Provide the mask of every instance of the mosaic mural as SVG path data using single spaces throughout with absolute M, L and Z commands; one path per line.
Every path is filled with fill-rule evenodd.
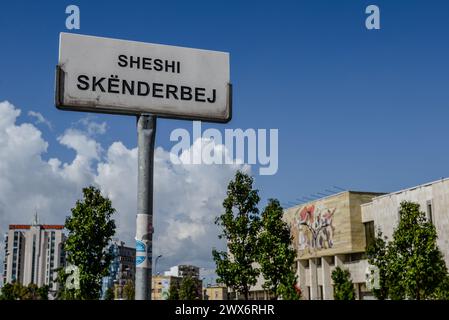
M 294 225 L 294 231 L 293 231 L 296 241 L 297 248 L 300 250 L 308 250 L 308 251 L 332 248 L 333 246 L 333 238 L 334 232 L 333 217 L 337 208 L 330 208 L 320 205 L 308 205 L 310 206 L 305 206 L 299 209 L 295 212 Z

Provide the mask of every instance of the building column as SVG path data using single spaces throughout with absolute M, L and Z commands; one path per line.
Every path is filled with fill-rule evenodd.
M 309 299 L 307 291 L 305 270 L 304 261 L 302 260 L 297 260 L 297 272 L 299 288 L 301 289 L 301 294 L 304 299 Z
M 310 260 L 309 258 L 310 274 L 310 295 L 311 293 L 310 299 L 313 300 L 318 300 L 319 298 L 317 273 L 317 264 L 316 262 L 317 258 L 311 258 Z
M 335 265 L 336 267 L 340 266 L 340 268 L 343 268 L 344 266 L 344 255 L 335 255 Z
M 330 257 L 322 257 L 322 264 L 321 262 L 322 267 L 322 271 L 323 291 L 323 299 L 326 300 L 333 300 L 333 288 L 331 282 L 331 277 L 329 261 Z

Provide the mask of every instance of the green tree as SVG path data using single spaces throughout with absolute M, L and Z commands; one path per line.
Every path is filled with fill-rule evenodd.
M 441 300 L 449 300 L 449 276 L 446 276 L 433 293 L 430 298 L 432 299 Z
M 37 295 L 39 300 L 48 300 L 49 290 L 50 289 L 48 285 L 44 285 L 44 286 L 38 288 L 37 291 Z
M 262 228 L 258 236 L 257 249 L 258 247 L 257 261 L 261 267 L 261 271 L 265 280 L 263 287 L 268 290 L 274 295 L 276 299 L 280 296 L 285 300 L 295 300 L 299 299 L 295 286 L 297 279 L 294 268 L 296 252 L 291 245 L 293 237 L 291 236 L 290 229 L 287 223 L 282 220 L 283 214 L 283 209 L 277 199 L 270 199 L 262 214 L 262 220 L 261 222 Z
M 98 189 L 92 186 L 83 189 L 83 200 L 78 200 L 75 207 L 71 209 L 72 215 L 65 220 L 65 227 L 69 233 L 64 248 L 67 255 L 67 262 L 77 267 L 79 271 L 79 289 L 73 289 L 62 295 L 63 298 L 70 299 L 94 300 L 99 299 L 101 287 L 101 279 L 109 274 L 108 270 L 112 256 L 106 249 L 108 244 L 115 232 L 115 221 L 111 218 L 115 211 L 110 200 L 103 197 Z M 62 269 L 60 272 L 63 286 L 66 276 Z
M 56 281 L 58 284 L 58 290 L 56 295 L 56 299 L 59 300 L 74 300 L 78 298 L 76 297 L 80 295 L 76 291 L 76 290 L 68 288 L 67 284 L 69 280 L 68 278 L 70 274 L 66 273 L 66 271 L 64 268 L 60 268 L 56 271 L 57 273 L 57 277 Z
M 49 288 L 48 286 L 39 287 L 35 284 L 31 283 L 27 286 L 25 286 L 17 282 L 7 283 L 3 286 L 0 296 L 0 300 L 48 300 L 48 296 Z
M 373 290 L 375 295 L 380 299 L 390 298 L 395 300 L 402 299 L 449 299 L 449 278 L 443 256 L 437 245 L 437 236 L 435 228 L 426 218 L 425 213 L 421 212 L 419 204 L 403 201 L 399 213 L 400 219 L 399 223 L 393 234 L 393 240 L 388 242 L 386 238 L 382 238 L 382 233 L 379 231 L 375 241 L 367 250 L 369 263 L 377 267 L 379 271 L 379 288 Z
M 114 292 L 114 288 L 113 287 L 109 287 L 106 291 L 105 293 L 104 300 L 114 300 L 115 296 Z
M 43 287 L 39 287 L 35 284 L 31 283 L 27 286 L 22 286 L 22 297 L 19 298 L 22 300 L 48 300 L 49 286 L 47 285 L 41 286 Z
M 388 247 L 387 238 L 383 236 L 381 230 L 378 230 L 376 237 L 372 243 L 367 247 L 368 263 L 376 267 L 378 271 L 378 275 L 373 274 L 371 286 L 373 287 L 372 291 L 375 297 L 380 300 L 384 300 L 388 298 L 389 294 L 389 287 L 390 287 L 388 279 L 389 279 L 388 274 L 389 270 Z M 374 283 L 374 279 L 378 279 L 378 284 Z
M 179 300 L 179 285 L 178 281 L 172 280 L 170 282 L 168 297 L 168 300 Z
M 296 285 L 297 281 L 297 277 L 295 273 L 290 272 L 284 276 L 278 288 L 278 292 L 282 299 L 285 300 L 298 300 L 301 298 L 301 294 L 299 289 Z
M 238 171 L 235 176 L 234 180 L 229 183 L 227 190 L 227 196 L 223 203 L 225 211 L 223 214 L 216 218 L 215 223 L 222 228 L 222 233 L 218 236 L 227 240 L 228 252 L 224 251 L 220 252 L 215 249 L 212 252 L 213 258 L 216 264 L 217 281 L 225 284 L 234 290 L 244 295 L 245 299 L 248 300 L 250 286 L 255 285 L 260 271 L 252 265 L 256 262 L 257 250 L 257 238 L 260 228 L 260 221 L 259 212 L 257 206 L 260 199 L 258 194 L 258 190 L 253 190 L 253 178 L 242 172 Z
M 0 299 L 1 300 L 15 300 L 14 292 L 13 287 L 14 287 L 14 283 L 7 283 L 1 288 Z
M 388 246 L 388 273 L 387 278 L 390 288 L 390 294 L 391 298 L 405 298 L 418 300 L 431 298 L 446 282 L 448 277 L 447 268 L 444 261 L 443 256 L 437 245 L 437 234 L 434 225 L 428 221 L 424 212 L 420 211 L 420 205 L 415 203 L 404 201 L 401 205 L 399 213 L 400 218 L 399 223 L 393 234 L 393 240 Z
M 179 300 L 194 300 L 199 298 L 198 295 L 198 281 L 190 276 L 186 276 L 182 278 L 182 279 L 179 290 Z
M 334 270 L 331 275 L 334 285 L 334 300 L 354 300 L 355 296 L 354 287 L 351 279 L 350 278 L 350 272 L 346 269 L 344 270 L 338 266 Z
M 135 298 L 135 289 L 134 282 L 132 281 L 128 281 L 123 288 L 123 295 L 124 299 L 129 300 L 134 300 Z
M 31 283 L 27 286 L 22 286 L 23 294 L 21 298 L 19 299 L 24 300 L 37 300 L 37 295 L 38 287 L 36 284 L 32 283 Z

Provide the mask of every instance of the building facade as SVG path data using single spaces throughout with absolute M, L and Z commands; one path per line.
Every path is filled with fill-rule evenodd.
M 189 276 L 193 278 L 199 278 L 199 267 L 191 265 L 177 265 L 179 266 L 175 266 L 171 267 L 169 271 L 164 271 L 164 275 L 168 276 L 181 277 Z
M 373 198 L 383 195 L 383 193 L 346 191 L 287 209 L 284 214 L 284 220 L 289 224 L 293 238 L 293 247 L 297 250 L 296 270 L 298 278 L 298 283 L 303 299 L 333 299 L 333 285 L 331 277 L 332 271 L 338 266 L 349 270 L 355 287 L 356 297 L 359 299 L 370 298 L 371 294 L 366 287 L 365 271 L 368 266 L 365 256 L 366 242 L 365 226 L 362 221 L 361 205 L 371 202 Z
M 449 178 L 435 181 L 395 192 L 387 193 L 344 192 L 285 210 L 284 219 L 289 223 L 294 239 L 293 245 L 297 251 L 297 266 L 298 284 L 302 292 L 303 299 L 333 299 L 333 289 L 331 275 L 336 266 L 349 270 L 354 285 L 357 299 L 374 299 L 372 293 L 367 289 L 366 284 L 369 266 L 365 253 L 367 247 L 374 239 L 378 229 L 391 241 L 393 233 L 399 222 L 399 211 L 402 200 L 418 203 L 421 211 L 425 213 L 428 220 L 433 223 L 437 232 L 437 244 L 442 253 L 447 266 L 449 266 Z
M 170 292 L 170 287 L 171 285 L 175 287 L 179 288 L 182 278 L 177 276 L 165 275 L 158 275 L 152 277 L 152 289 L 151 296 L 152 300 L 168 300 Z
M 102 289 L 102 298 L 105 298 L 106 293 L 109 288 L 113 288 L 116 299 L 123 299 L 123 287 L 130 282 L 134 283 L 135 279 L 135 262 L 136 252 L 135 248 L 126 247 L 124 242 L 115 239 L 109 246 L 109 252 L 112 256 L 112 260 L 109 269 L 109 275 L 103 278 Z
M 367 229 L 373 234 L 379 229 L 382 231 L 383 235 L 388 237 L 388 240 L 392 240 L 393 233 L 399 221 L 399 209 L 402 201 L 408 201 L 420 204 L 420 210 L 426 214 L 428 220 L 433 223 L 437 232 L 437 245 L 443 254 L 446 265 L 449 267 L 449 179 L 442 179 L 435 181 L 373 198 L 372 201 L 361 206 L 362 220 Z
M 179 288 L 184 277 L 191 277 L 194 281 L 196 285 L 197 295 L 201 300 L 203 295 L 202 290 L 202 281 L 199 277 L 200 272 L 200 268 L 196 266 L 190 265 L 180 265 L 171 267 L 169 271 L 165 271 L 163 275 L 153 275 L 152 280 L 152 300 L 167 300 L 169 296 L 170 292 L 170 286 Z
M 9 225 L 8 233 L 5 236 L 5 257 L 4 264 L 3 283 L 19 282 L 24 285 L 32 283 L 40 287 L 48 285 L 51 291 L 57 291 L 56 274 L 58 269 L 65 266 L 65 254 L 63 249 L 63 245 L 65 238 L 63 231 L 64 226 L 60 225 L 42 225 L 38 223 L 36 218 L 32 225 Z
M 203 288 L 203 300 L 227 300 L 229 299 L 228 294 L 228 290 L 226 286 L 216 284 L 218 285 L 208 285 L 207 287 Z

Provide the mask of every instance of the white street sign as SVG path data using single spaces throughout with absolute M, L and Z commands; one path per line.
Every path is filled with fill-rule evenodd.
M 105 38 L 66 33 L 60 33 L 59 58 L 56 81 L 56 106 L 61 109 L 80 111 L 137 115 L 142 114 L 151 114 L 162 117 L 201 120 L 219 122 L 228 122 L 231 118 L 231 108 L 232 98 L 230 80 L 229 53 L 155 44 Z

